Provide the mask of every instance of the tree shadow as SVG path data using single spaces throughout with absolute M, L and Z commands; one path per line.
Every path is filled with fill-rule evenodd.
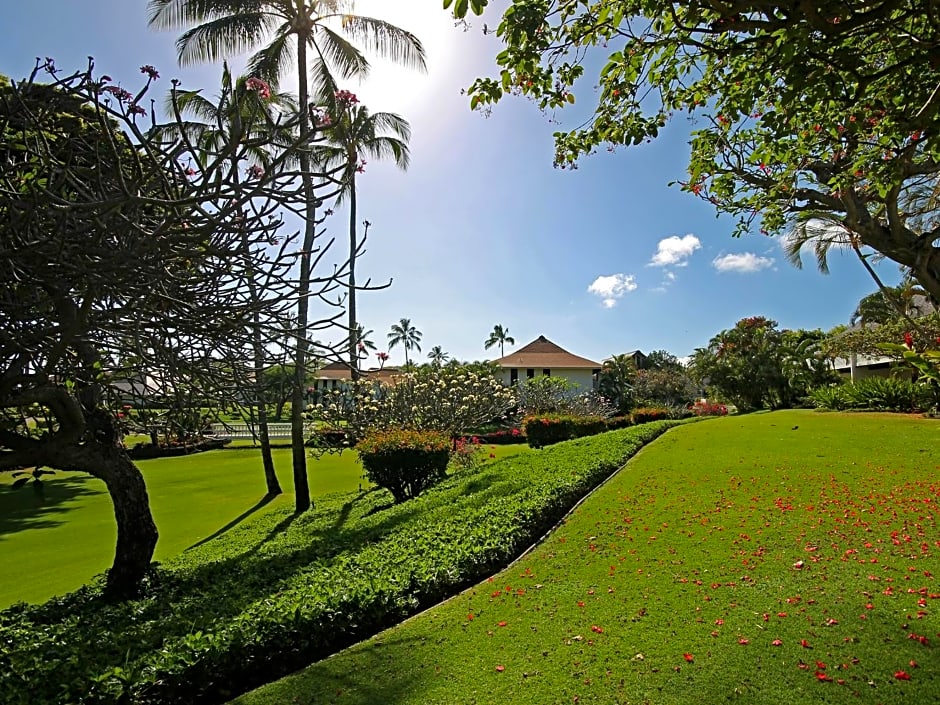
M 30 529 L 52 528 L 64 524 L 66 513 L 82 507 L 84 498 L 107 493 L 103 483 L 89 475 L 80 475 L 43 480 L 41 487 L 41 492 L 34 489 L 31 482 L 24 486 L 14 489 L 11 484 L 0 485 L 0 541 L 6 536 Z
M 184 550 L 189 550 L 197 548 L 228 532 L 228 531 L 241 523 L 256 512 L 264 507 L 274 500 L 277 495 L 266 495 L 254 505 L 210 535 L 188 547 Z

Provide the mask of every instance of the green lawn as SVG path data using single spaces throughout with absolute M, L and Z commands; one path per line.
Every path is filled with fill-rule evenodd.
M 40 498 L 28 487 L 13 490 L 10 474 L 0 474 L 0 598 L 0 609 L 18 601 L 40 602 L 77 588 L 110 566 L 116 534 L 111 504 L 102 481 L 73 473 L 59 473 L 44 482 L 44 497 Z M 142 461 L 138 464 L 145 476 L 153 512 L 160 535 L 154 560 L 164 560 L 223 532 L 251 516 L 293 503 L 290 449 L 274 449 L 275 466 L 285 494 L 265 503 L 262 499 L 265 489 L 259 451 L 246 449 L 213 451 L 189 456 Z M 318 460 L 307 458 L 311 492 L 315 497 L 338 492 L 353 492 L 367 483 L 361 476 L 362 471 L 352 451 L 337 455 L 327 455 Z M 484 459 L 492 452 L 497 458 L 520 451 L 521 446 L 497 446 L 487 449 Z
M 940 701 L 940 479 L 940 422 L 885 414 L 824 414 L 796 411 L 715 419 L 673 430 L 640 452 L 617 476 L 588 499 L 544 543 L 507 570 L 455 598 L 375 638 L 237 700 L 238 705 L 326 703 L 420 705 L 592 703 L 910 703 Z

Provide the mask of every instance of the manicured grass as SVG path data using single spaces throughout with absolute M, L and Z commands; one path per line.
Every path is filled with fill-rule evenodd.
M 780 412 L 716 419 L 675 429 L 642 451 L 617 476 L 588 499 L 539 548 L 502 573 L 451 600 L 364 643 L 235 701 L 240 705 L 287 703 L 413 704 L 682 703 L 914 703 L 940 700 L 940 495 L 940 422 L 894 415 Z
M 58 473 L 44 482 L 44 497 L 39 497 L 28 487 L 13 490 L 10 474 L 0 474 L 0 597 L 0 609 L 17 601 L 42 602 L 53 596 L 75 590 L 111 565 L 116 534 L 112 507 L 103 482 L 92 477 L 70 473 Z M 222 534 L 249 517 L 293 504 L 290 449 L 274 449 L 275 465 L 284 494 L 266 503 L 263 499 L 265 486 L 258 450 L 225 450 L 138 462 L 146 480 L 154 516 L 160 535 L 154 559 L 162 562 L 203 541 Z M 311 492 L 315 497 L 336 493 L 349 493 L 369 486 L 353 451 L 337 455 L 326 455 L 319 459 L 307 458 Z M 523 446 L 497 446 L 486 450 L 484 460 L 492 453 L 497 458 L 528 450 Z

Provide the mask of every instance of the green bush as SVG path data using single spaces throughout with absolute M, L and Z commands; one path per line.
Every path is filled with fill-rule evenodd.
M 845 392 L 845 385 L 828 385 L 810 390 L 808 396 L 813 405 L 818 409 L 833 410 L 844 410 L 849 408 L 849 401 Z
M 618 468 L 641 447 L 677 422 L 663 422 L 558 444 L 540 453 L 516 456 L 447 479 L 408 504 L 388 506 L 383 492 L 348 494 L 318 500 L 316 509 L 296 517 L 289 508 L 268 512 L 154 570 L 143 597 L 119 604 L 104 601 L 99 584 L 39 606 L 18 605 L 0 613 L 0 702 L 9 705 L 175 704 L 225 701 L 246 690 L 286 674 L 371 635 L 480 580 L 504 566 L 556 523 L 576 502 Z
M 600 416 L 539 415 L 527 417 L 523 422 L 522 426 L 529 445 L 534 448 L 539 448 L 563 441 L 598 434 L 607 430 L 606 420 Z
M 444 479 L 450 457 L 451 439 L 443 433 L 432 431 L 419 431 L 411 429 L 386 429 L 368 433 L 356 446 L 367 477 L 373 483 L 390 491 L 398 504 L 414 497 Z
M 850 409 L 906 413 L 928 409 L 931 405 L 931 392 L 928 387 L 909 380 L 890 377 L 867 377 L 852 383 L 816 388 L 809 393 L 809 397 L 817 408 L 833 410 L 843 410 Z
M 843 387 L 850 408 L 876 410 L 881 411 L 908 412 L 925 409 L 925 388 L 910 380 L 885 377 L 868 377 Z
M 656 407 L 643 407 L 632 410 L 632 417 L 634 424 L 641 424 L 670 418 L 670 410 L 666 408 Z

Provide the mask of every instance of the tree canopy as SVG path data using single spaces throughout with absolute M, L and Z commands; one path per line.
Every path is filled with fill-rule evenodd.
M 638 144 L 653 139 L 674 116 L 685 113 L 693 119 L 690 163 L 681 187 L 737 219 L 736 234 L 758 229 L 768 235 L 797 232 L 809 223 L 858 246 L 866 246 L 907 267 L 935 300 L 940 300 L 940 248 L 936 201 L 940 160 L 940 94 L 935 77 L 940 60 L 940 8 L 927 0 L 874 0 L 859 3 L 813 2 L 583 0 L 512 0 L 496 31 L 506 47 L 497 57 L 499 77 L 477 79 L 470 88 L 471 107 L 486 106 L 511 93 L 531 97 L 542 109 L 557 109 L 596 94 L 593 116 L 577 129 L 555 133 L 555 164 L 565 169 L 599 148 Z M 458 16 L 482 12 L 488 0 L 444 0 Z M 602 69 L 593 80 L 577 83 L 599 57 Z

